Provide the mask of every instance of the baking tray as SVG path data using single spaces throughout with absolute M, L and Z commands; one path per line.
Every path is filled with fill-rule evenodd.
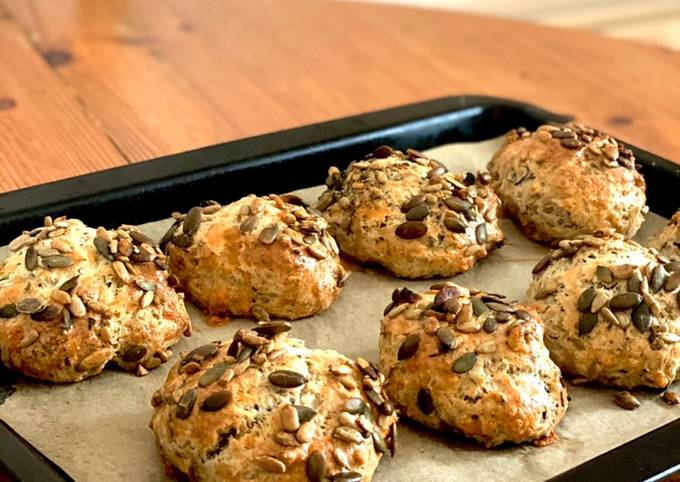
M 344 166 L 383 143 L 402 149 L 412 147 L 421 150 L 448 143 L 480 141 L 498 136 L 514 127 L 523 126 L 532 129 L 543 123 L 569 120 L 569 116 L 552 113 L 534 106 L 504 99 L 474 96 L 459 96 L 434 100 L 221 144 L 0 195 L 0 244 L 5 244 L 19 232 L 40 223 L 46 214 L 60 213 L 98 224 L 142 223 L 165 217 L 172 210 L 185 210 L 205 199 L 215 199 L 223 203 L 235 200 L 249 193 L 264 194 L 289 191 L 318 184 L 330 165 Z M 680 470 L 680 418 L 559 475 L 551 480 L 617 480 L 622 481 L 659 480 Z M 0 480 L 72 480 L 67 474 L 17 434 L 6 423 L 0 423 Z M 680 167 L 660 157 L 632 146 L 648 185 L 648 203 L 653 212 L 669 217 L 678 207 L 678 200 L 663 194 L 673 192 L 680 184 Z M 12 374 L 0 370 L 0 400 L 11 391 Z

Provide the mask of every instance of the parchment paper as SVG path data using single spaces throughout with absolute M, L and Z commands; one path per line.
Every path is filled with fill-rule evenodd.
M 162 463 L 148 425 L 153 411 L 149 402 L 154 390 L 162 384 L 169 368 L 178 360 L 175 355 L 169 362 L 142 379 L 111 368 L 95 378 L 71 385 L 51 385 L 20 378 L 16 393 L 0 406 L 0 415 L 21 434 L 79 481 L 165 481 Z M 634 412 L 625 411 L 612 402 L 613 389 L 569 386 L 571 401 L 567 415 L 557 430 L 559 441 L 548 447 L 516 446 L 489 450 L 467 441 L 421 428 L 404 420 L 400 424 L 399 447 L 394 459 L 384 458 L 374 478 L 377 482 L 477 480 L 541 480 L 551 477 L 677 418 L 680 414 L 680 408 L 666 406 L 653 391 L 636 393 L 643 405 Z M 379 322 L 394 287 L 408 286 L 415 290 L 425 290 L 433 281 L 407 282 L 364 268 L 355 271 L 340 298 L 325 312 L 317 316 L 295 322 L 291 335 L 304 339 L 310 347 L 335 349 L 352 357 L 362 356 L 377 362 Z M 526 239 L 510 220 L 504 220 L 503 227 L 509 242 L 467 273 L 454 278 L 457 283 L 507 295 L 521 301 L 529 282 L 531 268 L 548 249 Z M 501 142 L 496 139 L 479 143 L 447 145 L 428 151 L 431 156 L 444 162 L 449 168 L 464 170 L 482 169 Z M 236 329 L 251 326 L 251 322 L 240 319 L 221 327 L 207 326 L 204 317 L 192 306 L 188 307 L 194 322 L 194 336 L 182 340 L 173 350 L 178 353 L 212 340 L 230 338 Z M 663 218 L 650 213 L 637 239 L 642 241 L 665 223 Z M 170 223 L 166 220 L 141 227 L 149 235 L 160 237 Z M 317 187 L 298 192 L 309 201 L 314 201 L 323 188 Z

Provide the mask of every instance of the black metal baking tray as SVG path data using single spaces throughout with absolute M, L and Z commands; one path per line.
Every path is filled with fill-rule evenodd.
M 498 136 L 515 127 L 523 126 L 532 129 L 543 123 L 567 121 L 571 116 L 552 113 L 535 106 L 505 99 L 458 95 L 239 140 L 20 190 L 0 195 L 0 244 L 6 244 L 23 229 L 32 229 L 47 214 L 66 214 L 91 224 L 112 226 L 123 223 L 142 223 L 164 218 L 173 210 L 185 210 L 206 199 L 230 202 L 250 193 L 263 194 L 284 192 L 319 184 L 331 165 L 344 166 L 380 145 L 387 144 L 399 149 L 413 148 L 421 150 L 452 142 L 475 142 Z M 659 480 L 680 470 L 680 418 L 551 479 L 559 482 L 593 480 L 640 481 Z M 67 474 L 2 422 L 0 426 L 0 480 L 71 480 Z M 648 203 L 652 211 L 668 217 L 678 209 L 679 196 L 668 195 L 680 187 L 680 166 L 631 145 L 648 185 Z M 12 384 L 0 370 L 0 390 Z

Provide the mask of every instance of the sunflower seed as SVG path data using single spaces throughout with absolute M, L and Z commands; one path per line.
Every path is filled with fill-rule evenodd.
M 583 146 L 583 145 L 578 139 L 570 138 L 560 139 L 560 144 L 564 147 L 571 149 L 577 149 Z
M 34 270 L 38 265 L 38 255 L 34 246 L 30 245 L 26 251 L 25 256 L 25 268 L 29 271 Z
M 580 296 L 577 301 L 577 309 L 582 312 L 589 311 L 593 300 L 596 296 L 597 292 L 595 288 L 591 286 L 582 292 Z
M 650 277 L 649 284 L 649 288 L 651 293 L 655 294 L 661 289 L 665 282 L 668 274 L 664 268 L 661 264 L 657 264 L 653 270 Z
M 638 330 L 643 333 L 648 332 L 651 326 L 651 313 L 649 308 L 646 304 L 642 303 L 637 306 L 633 311 L 631 316 L 633 323 Z
M 450 216 L 444 218 L 444 226 L 449 230 L 455 233 L 462 233 L 466 232 L 467 227 L 465 223 L 460 219 L 456 217 Z
M 629 264 L 625 264 L 621 265 L 612 266 L 610 269 L 614 277 L 621 280 L 628 279 L 632 276 L 636 268 L 636 266 Z
M 201 403 L 200 408 L 202 411 L 213 412 L 218 411 L 227 405 L 231 399 L 231 395 L 227 390 L 222 390 L 213 393 L 210 395 Z
M 188 418 L 191 414 L 197 398 L 197 388 L 192 388 L 183 394 L 179 400 L 177 404 L 176 413 L 176 418 L 183 420 Z
M 63 308 L 61 306 L 49 304 L 44 307 L 39 311 L 31 315 L 31 318 L 35 321 L 50 321 L 60 316 Z
M 239 228 L 240 233 L 243 234 L 254 230 L 258 223 L 259 219 L 258 215 L 251 215 L 244 220 L 240 225 Z
M 437 330 L 436 334 L 439 340 L 440 344 L 440 352 L 445 353 L 449 352 L 454 349 L 455 345 L 455 338 L 453 330 L 447 327 L 442 327 Z
M 272 223 L 263 229 L 260 233 L 258 239 L 262 244 L 268 245 L 273 243 L 277 238 L 280 232 L 280 226 L 276 223 Z
M 486 223 L 482 223 L 476 226 L 475 232 L 476 236 L 476 240 L 478 244 L 482 244 L 486 243 L 487 239 L 487 227 Z
M 359 431 L 350 427 L 342 426 L 337 426 L 333 432 L 334 437 L 349 443 L 359 444 L 363 441 L 363 437 Z
M 105 240 L 99 237 L 95 237 L 93 240 L 94 245 L 99 254 L 110 261 L 114 261 L 114 258 L 110 251 L 109 245 Z M 44 262 L 46 258 L 44 258 L 43 261 Z
M 434 403 L 432 396 L 429 390 L 424 388 L 420 388 L 417 397 L 417 403 L 420 410 L 424 415 L 429 415 L 435 410 Z
M 676 405 L 680 404 L 680 397 L 677 392 L 671 390 L 667 390 L 663 393 L 662 398 L 665 403 L 669 405 Z
M 611 324 L 619 326 L 619 321 L 615 314 L 608 308 L 607 307 L 603 307 L 599 312 L 605 320 Z
M 666 278 L 664 285 L 664 290 L 668 291 L 672 291 L 676 289 L 680 286 L 680 271 L 676 271 Z
M 613 394 L 614 401 L 618 406 L 627 410 L 632 410 L 637 409 L 641 405 L 637 398 L 633 396 L 630 392 L 626 391 L 621 391 Z
M 268 378 L 271 384 L 280 388 L 296 388 L 306 383 L 307 379 L 301 374 L 291 370 L 276 370 L 269 374 Z
M 73 247 L 67 242 L 63 239 L 54 239 L 51 244 L 53 248 L 62 253 L 69 253 L 73 252 Z
M 270 456 L 265 455 L 263 456 L 259 456 L 254 459 L 255 463 L 261 468 L 267 472 L 280 474 L 285 473 L 287 468 L 285 464 L 277 458 Z
M 197 206 L 190 209 L 184 219 L 182 227 L 184 233 L 190 236 L 192 236 L 197 232 L 202 220 L 202 208 Z
M 112 268 L 116 275 L 122 283 L 126 284 L 130 283 L 131 277 L 127 269 L 124 264 L 120 261 L 114 261 L 112 264 Z
M 61 255 L 55 255 L 51 256 L 42 258 L 42 262 L 45 267 L 50 268 L 58 268 L 71 266 L 73 263 L 72 259 L 69 257 Z
M 210 343 L 198 347 L 191 351 L 183 358 L 182 363 L 185 364 L 191 362 L 201 362 L 205 360 L 213 357 L 217 354 L 219 349 L 219 345 L 215 343 Z
M 640 293 L 640 289 L 643 277 L 643 276 L 639 269 L 635 269 L 630 277 L 627 282 L 627 290 L 630 292 Z
M 44 303 L 39 300 L 35 298 L 25 298 L 15 305 L 15 309 L 20 313 L 31 314 L 37 313 L 45 307 Z
M 610 299 L 609 304 L 609 308 L 615 311 L 619 311 L 628 309 L 633 308 L 637 306 L 642 302 L 643 298 L 640 294 L 636 293 L 628 292 L 616 295 Z
M 296 408 L 292 405 L 287 405 L 282 408 L 280 416 L 281 423 L 282 429 L 288 432 L 293 432 L 297 431 L 300 427 L 301 423 L 300 424 L 299 413 Z
M 658 335 L 659 338 L 665 342 L 671 344 L 680 342 L 680 335 L 670 332 L 663 332 Z
M 397 359 L 400 361 L 413 357 L 417 351 L 421 340 L 420 335 L 416 334 L 412 334 L 407 337 L 401 345 L 398 351 Z
M 310 421 L 302 423 L 300 427 L 297 431 L 295 435 L 297 441 L 301 443 L 306 443 L 311 441 L 314 437 L 316 429 L 314 422 Z
M 37 241 L 33 237 L 28 234 L 23 234 L 12 240 L 9 244 L 9 249 L 12 251 L 16 251 L 29 244 L 35 243 Z
M 307 251 L 315 258 L 320 259 L 324 259 L 328 256 L 328 252 L 323 246 L 319 245 L 309 245 L 311 246 L 307 246 Z
M 256 321 L 263 322 L 270 322 L 270 317 L 266 310 L 262 306 L 258 305 L 253 305 L 251 308 L 251 314 Z
M 33 328 L 32 330 L 25 334 L 21 339 L 17 346 L 20 349 L 26 348 L 35 342 L 39 337 L 39 332 Z
M 600 311 L 607 304 L 608 300 L 608 296 L 606 292 L 602 291 L 598 291 L 591 304 L 590 310 L 592 313 L 596 313 Z
M 419 238 L 425 235 L 428 229 L 424 223 L 417 221 L 407 221 L 397 226 L 396 231 L 395 230 L 396 235 L 403 239 L 414 239 Z
M 457 358 L 453 363 L 452 369 L 455 373 L 462 374 L 467 372 L 471 370 L 475 365 L 477 361 L 477 354 L 473 352 L 469 352 Z
M 326 476 L 327 466 L 325 456 L 321 451 L 315 451 L 311 453 L 306 462 L 305 471 L 308 479 L 312 482 L 322 482 Z
M 449 197 L 444 200 L 444 204 L 449 208 L 457 212 L 466 212 L 472 208 L 472 204 L 464 200 L 457 197 Z
M 15 304 L 11 303 L 12 304 L 7 304 L 1 307 L 0 310 L 0 318 L 6 318 L 4 319 L 12 318 L 18 315 L 20 313 L 17 309 Z
M 153 246 L 156 244 L 154 240 L 140 231 L 132 230 L 129 233 L 130 237 L 139 244 L 141 244 L 145 243 L 149 245 Z M 184 233 L 187 234 L 189 233 Z
M 596 325 L 598 321 L 598 315 L 595 313 L 587 312 L 581 314 L 579 321 L 578 330 L 580 336 L 586 335 L 592 331 Z
M 406 220 L 411 221 L 420 221 L 426 218 L 430 213 L 430 209 L 428 205 L 424 204 L 419 204 L 409 210 L 406 214 Z
M 208 387 L 214 383 L 222 377 L 226 371 L 228 367 L 226 364 L 218 364 L 205 371 L 201 376 L 198 381 L 198 386 L 202 388 Z
M 670 262 L 665 265 L 665 269 L 669 272 L 673 272 L 680 271 L 680 260 L 676 261 Z
M 140 360 L 145 356 L 147 352 L 147 347 L 140 345 L 127 345 L 121 349 L 120 354 L 121 359 L 126 362 L 136 362 Z
M 140 300 L 140 308 L 143 309 L 149 307 L 152 303 L 154 299 L 155 294 L 151 291 L 145 291 L 143 295 Z
M 156 284 L 148 280 L 141 278 L 135 278 L 135 283 L 141 290 L 146 291 L 154 291 L 156 288 Z

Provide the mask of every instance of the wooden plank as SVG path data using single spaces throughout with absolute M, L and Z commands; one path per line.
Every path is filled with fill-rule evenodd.
M 474 15 L 370 4 L 289 0 L 203 0 L 198 4 L 181 0 L 150 2 L 140 0 L 93 2 L 54 0 L 47 2 L 0 0 L 38 49 L 49 54 L 53 67 L 101 129 L 127 159 L 135 161 L 227 140 L 436 97 L 468 93 L 503 96 L 540 104 L 547 108 L 576 115 L 580 119 L 669 158 L 680 159 L 680 139 L 674 134 L 680 126 L 680 92 L 675 87 L 680 66 L 680 54 L 667 49 L 605 38 L 592 33 L 557 29 Z M 54 147 L 54 151 L 70 148 L 66 144 Z M 0 59 L 17 57 L 6 52 Z
M 0 102 L 0 191 L 6 191 L 124 164 L 125 160 L 105 135 L 95 127 L 93 120 L 84 112 L 80 103 L 49 68 L 13 22 L 3 16 L 0 20 Z

